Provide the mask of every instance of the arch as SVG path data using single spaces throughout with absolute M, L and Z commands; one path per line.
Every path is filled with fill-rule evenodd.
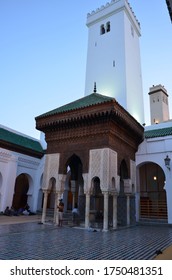
M 103 217 L 104 201 L 103 196 L 100 185 L 100 178 L 98 177 L 93 177 L 91 181 L 91 188 L 90 205 L 90 222 L 99 222 L 97 223 L 103 222 Z
M 79 156 L 74 153 L 68 159 L 65 164 L 67 175 L 65 185 L 64 200 L 64 209 L 67 210 L 71 210 L 75 207 L 74 206 L 76 202 L 80 211 L 83 212 L 80 208 L 82 206 L 83 209 L 83 206 L 80 204 L 84 204 L 80 201 L 81 196 L 79 192 L 79 188 L 83 185 L 83 179 L 82 175 L 83 169 L 83 165 L 81 160 Z
M 82 163 L 80 157 L 79 157 L 75 154 L 74 154 L 67 160 L 66 165 L 66 170 L 69 169 L 70 169 L 71 173 L 71 180 L 78 180 L 80 173 L 82 173 Z
M 139 167 L 139 179 L 140 191 L 139 189 L 140 195 L 140 218 L 157 219 L 167 219 L 167 210 L 166 191 L 164 190 L 165 180 L 165 175 L 163 170 L 157 163 L 151 162 L 144 162 L 146 163 L 142 163 Z
M 113 189 L 116 193 L 117 189 L 116 186 L 116 182 L 115 177 L 112 177 L 112 191 Z
M 15 182 L 14 192 L 12 204 L 12 207 L 17 210 L 21 208 L 24 208 L 28 201 L 28 196 L 29 186 L 29 175 L 24 173 L 18 175 Z
M 96 176 L 97 177 L 92 178 L 91 183 L 91 191 L 92 195 L 99 195 L 101 193 L 100 182 L 100 178 Z
M 127 164 L 124 158 L 121 162 L 120 167 L 120 176 L 121 180 L 126 179 L 130 178 L 129 177 L 129 174 Z

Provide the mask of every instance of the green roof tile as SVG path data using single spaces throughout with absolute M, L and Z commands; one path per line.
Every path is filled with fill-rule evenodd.
M 159 137 L 163 137 L 167 136 L 172 135 L 172 127 L 168 127 L 166 128 L 151 130 L 149 130 L 144 132 L 145 138 L 152 138 Z
M 83 108 L 94 105 L 99 104 L 110 101 L 115 100 L 114 98 L 106 96 L 97 93 L 93 93 L 89 95 L 74 101 L 70 103 L 55 109 L 41 115 L 36 118 L 47 116 L 48 116 L 52 115 L 69 111 L 78 109 Z
M 26 137 L 10 131 L 6 129 L 0 127 L 0 141 L 4 141 L 8 143 L 9 143 L 22 147 L 38 152 L 43 152 L 43 149 L 39 141 Z

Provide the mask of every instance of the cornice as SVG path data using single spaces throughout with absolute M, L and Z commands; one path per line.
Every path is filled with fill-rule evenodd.
M 68 112 L 57 114 L 56 115 L 43 117 L 37 120 L 36 128 L 46 133 L 48 132 L 77 129 L 75 128 L 90 126 L 103 123 L 113 119 L 113 121 L 123 126 L 129 130 L 131 130 L 135 134 L 139 134 L 141 138 L 144 131 L 144 128 L 123 108 L 120 104 L 113 100 L 109 102 L 88 107 L 89 108 L 83 108 Z

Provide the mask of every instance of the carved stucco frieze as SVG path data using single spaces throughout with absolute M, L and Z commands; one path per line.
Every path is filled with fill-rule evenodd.
M 31 168 L 36 169 L 39 167 L 40 163 L 40 161 L 35 160 L 31 160 L 27 158 L 21 157 L 19 157 L 18 160 L 18 165 L 22 167 L 27 167 Z
M 0 161 L 2 162 L 17 161 L 17 157 L 13 155 L 13 154 L 8 152 L 4 150 L 0 150 Z
M 46 155 L 45 162 L 44 173 L 43 177 L 43 181 L 42 188 L 45 189 L 43 190 L 48 189 L 50 180 L 52 178 L 54 178 L 56 181 L 57 182 L 58 180 L 59 164 L 60 154 L 56 153 L 58 154 L 50 154 Z
M 100 149 L 90 150 L 89 167 L 88 185 L 90 189 L 91 187 L 91 182 L 93 178 L 98 177 L 99 177 L 100 181 L 100 186 L 103 191 L 109 191 L 113 189 L 113 188 L 116 189 L 116 182 L 118 181 L 117 176 L 117 153 L 114 151 L 108 148 L 103 148 L 105 149 Z M 113 184 L 113 180 L 115 181 L 115 185 Z

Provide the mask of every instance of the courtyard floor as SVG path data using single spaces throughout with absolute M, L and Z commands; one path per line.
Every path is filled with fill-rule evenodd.
M 157 249 L 162 251 L 171 245 L 172 245 L 172 227 L 163 225 L 161 226 L 143 225 L 106 232 L 87 230 L 80 228 L 69 227 L 65 226 L 61 228 L 58 227 L 49 222 L 45 224 L 40 224 L 40 217 L 6 217 L 0 216 L 0 259 L 3 260 L 96 260 L 150 260 L 155 258 Z

